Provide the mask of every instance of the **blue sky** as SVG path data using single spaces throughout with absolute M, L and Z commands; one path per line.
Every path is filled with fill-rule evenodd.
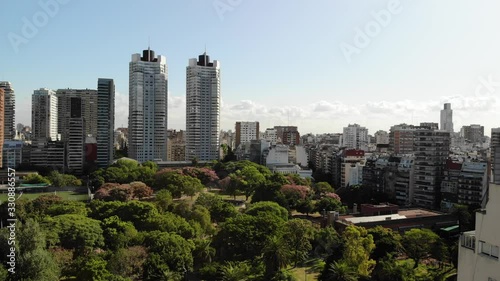
M 0 80 L 11 81 L 16 91 L 16 122 L 31 124 L 31 95 L 36 88 L 95 88 L 99 77 L 114 78 L 117 90 L 116 107 L 116 126 L 127 125 L 128 105 L 128 65 L 131 55 L 147 48 L 149 37 L 154 51 L 167 57 L 169 76 L 169 128 L 181 129 L 185 128 L 185 69 L 189 59 L 203 53 L 206 44 L 210 57 L 221 61 L 223 107 L 221 121 L 222 129 L 232 129 L 236 121 L 260 121 L 263 128 L 278 125 L 297 125 L 302 133 L 338 132 L 350 123 L 357 123 L 367 127 L 372 135 L 378 129 L 387 130 L 394 124 L 430 121 L 439 122 L 439 112 L 444 102 L 452 102 L 456 132 L 463 125 L 482 123 L 488 135 L 491 127 L 500 127 L 500 42 L 498 34 L 500 1 L 427 0 L 411 1 L 379 0 L 335 1 L 331 0 L 304 1 L 224 0 L 143 1 L 51 0 L 29 1 L 4 0 L 0 12 Z M 26 33 L 27 22 L 34 25 L 37 30 Z M 352 55 L 346 55 L 341 46 L 351 46 Z M 44 3 L 51 3 L 50 15 L 43 9 Z M 369 41 L 356 41 L 362 31 Z M 377 23 L 376 14 L 383 16 Z

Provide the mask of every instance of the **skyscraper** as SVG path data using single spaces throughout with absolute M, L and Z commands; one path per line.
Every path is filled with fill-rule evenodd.
M 114 149 L 114 122 L 115 116 L 114 112 L 115 102 L 115 88 L 113 79 L 107 79 L 99 78 L 98 81 L 97 93 L 98 97 L 97 102 L 97 134 L 96 138 L 97 142 L 97 164 L 101 167 L 105 167 L 113 161 Z
M 4 97 L 5 93 L 3 88 L 0 88 L 0 168 L 2 168 L 3 158 L 4 135 L 3 131 L 4 129 Z
M 57 100 L 56 93 L 52 90 L 44 88 L 40 88 L 39 90 L 34 90 L 32 97 L 32 139 L 42 139 L 55 141 L 57 139 L 58 129 L 58 113 Z
M 72 97 L 70 100 L 70 106 L 69 119 L 67 123 L 67 137 L 65 141 L 66 151 L 66 164 L 69 172 L 79 175 L 83 173 L 84 159 L 85 124 L 83 114 L 84 105 L 82 103 L 83 98 L 77 97 Z
M 15 92 L 10 82 L 6 81 L 0 81 L 0 86 L 4 91 L 4 140 L 13 140 L 15 137 Z
M 492 128 L 491 135 L 490 151 L 491 153 L 491 165 L 492 173 L 491 182 L 495 183 L 496 184 L 500 184 L 500 128 Z
M 129 143 L 128 152 L 130 157 L 142 163 L 149 160 L 167 160 L 167 151 L 166 147 L 167 139 L 167 120 L 168 98 L 168 87 L 166 57 L 160 55 L 156 57 L 154 51 L 149 49 L 143 51 L 143 55 L 133 53 L 129 68 Z
M 451 105 L 450 103 L 446 103 L 444 104 L 444 108 L 445 109 L 441 110 L 440 123 L 440 130 L 443 130 L 452 133 L 454 132 L 453 125 L 452 114 L 453 116 L 453 110 L 451 109 Z
M 66 141 L 68 137 L 69 127 L 68 127 L 71 111 L 71 106 L 72 98 L 77 98 L 81 99 L 81 106 L 82 104 L 81 112 L 83 120 L 85 124 L 85 135 L 88 136 L 96 137 L 97 133 L 97 91 L 92 89 L 59 89 L 56 93 L 58 101 L 58 132 L 61 136 L 62 140 Z
M 219 153 L 220 109 L 220 63 L 215 59 L 212 63 L 206 52 L 197 58 L 190 59 L 186 71 L 186 156 L 186 160 L 190 161 L 195 158 L 202 161 L 215 160 L 219 158 Z

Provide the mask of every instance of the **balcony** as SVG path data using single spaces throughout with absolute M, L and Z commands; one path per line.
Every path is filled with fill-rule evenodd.
M 465 232 L 461 235 L 460 239 L 460 243 L 462 247 L 475 251 L 476 239 L 475 235 L 475 231 L 468 231 L 470 232 Z

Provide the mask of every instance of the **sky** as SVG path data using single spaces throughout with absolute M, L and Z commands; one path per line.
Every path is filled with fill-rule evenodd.
M 500 16 L 500 2 L 495 0 L 418 0 L 318 0 L 314 1 L 260 0 L 107 0 L 37 0 L 31 1 L 3 0 L 0 12 L 0 80 L 11 82 L 16 93 L 16 123 L 31 124 L 31 94 L 37 88 L 97 88 L 97 78 L 114 78 L 116 87 L 115 127 L 128 126 L 128 64 L 133 53 L 140 53 L 150 45 L 151 49 L 167 58 L 169 97 L 168 128 L 185 130 L 185 73 L 188 60 L 202 54 L 206 49 L 211 58 L 221 62 L 221 129 L 234 130 L 235 121 L 259 121 L 261 129 L 283 124 L 298 126 L 301 133 L 338 133 L 349 124 L 357 123 L 368 128 L 371 134 L 401 123 L 439 122 L 440 111 L 446 101 L 452 104 L 455 132 L 463 125 L 482 124 L 488 136 L 492 127 L 500 127 Z

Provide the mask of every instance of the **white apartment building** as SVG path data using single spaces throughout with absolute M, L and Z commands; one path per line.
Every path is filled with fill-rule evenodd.
M 379 130 L 374 135 L 376 144 L 389 144 L 389 134 L 387 131 Z
M 284 164 L 288 164 L 289 162 L 289 149 L 288 145 L 287 145 L 277 144 L 279 145 L 272 146 L 270 149 L 268 154 L 266 158 L 266 165 Z
M 129 67 L 129 106 L 128 149 L 129 157 L 136 160 L 141 163 L 151 160 L 167 161 L 167 123 L 168 93 L 167 66 L 165 56 L 159 55 L 155 58 L 155 52 L 149 49 L 143 51 L 142 57 L 140 54 L 133 54 Z
M 70 113 L 72 110 L 71 106 L 73 98 L 81 99 L 81 112 L 84 124 L 85 124 L 85 135 L 95 137 L 97 134 L 97 121 L 98 117 L 97 108 L 98 101 L 97 90 L 89 89 L 58 89 L 56 92 L 57 99 L 58 115 L 57 114 L 58 122 L 57 129 L 63 141 L 67 141 L 68 138 Z
M 500 185 L 490 184 L 488 198 L 480 211 L 476 212 L 476 227 L 474 231 L 464 232 L 460 237 L 460 243 L 458 261 L 458 281 L 496 281 L 500 280 L 500 225 L 497 220 L 500 216 Z
M 274 128 L 267 128 L 263 136 L 263 138 L 271 143 L 271 145 L 275 145 L 278 141 L 278 137 L 277 130 Z
M 200 161 L 207 161 L 219 159 L 220 155 L 220 141 L 219 137 L 220 125 L 220 106 L 221 102 L 220 83 L 220 63 L 215 59 L 212 63 L 206 52 L 197 58 L 193 58 L 189 60 L 189 64 L 186 69 L 186 160 L 190 161 L 195 158 Z
M 242 143 L 248 143 L 252 141 L 253 140 L 258 140 L 259 138 L 259 122 L 255 121 L 256 122 L 236 122 L 235 126 L 236 142 L 235 144 L 236 148 Z
M 347 148 L 350 149 L 367 150 L 369 141 L 368 134 L 368 129 L 357 124 L 349 124 L 348 127 L 343 127 L 343 134 L 342 145 Z
M 58 100 L 56 94 L 56 92 L 50 89 L 42 88 L 38 90 L 34 90 L 32 97 L 32 139 L 46 139 L 54 141 L 57 139 L 58 131 Z

